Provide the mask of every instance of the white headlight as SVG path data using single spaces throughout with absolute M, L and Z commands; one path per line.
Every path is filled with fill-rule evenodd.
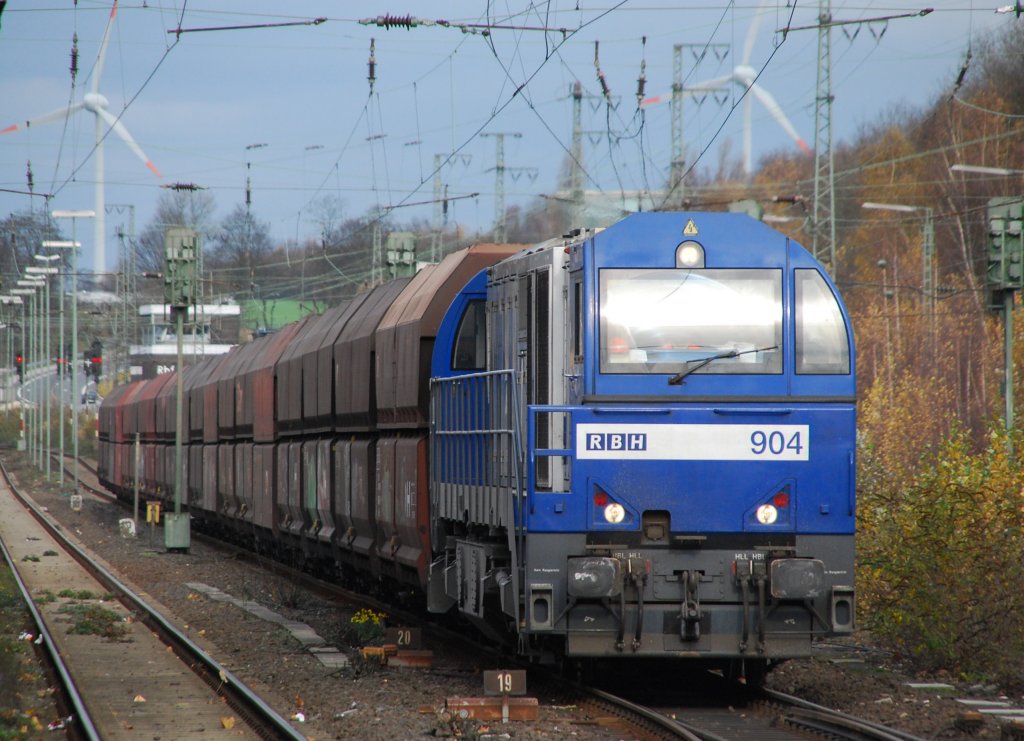
M 680 244 L 677 248 L 676 257 L 677 267 L 684 268 L 704 268 L 704 252 L 702 247 L 697 243 L 693 241 L 687 241 Z
M 770 504 L 764 504 L 757 508 L 756 514 L 757 520 L 762 524 L 769 525 L 776 522 L 778 515 L 777 508 Z
M 621 523 L 624 519 L 625 513 L 623 506 L 617 503 L 609 503 L 604 510 L 604 516 L 607 522 L 613 524 Z

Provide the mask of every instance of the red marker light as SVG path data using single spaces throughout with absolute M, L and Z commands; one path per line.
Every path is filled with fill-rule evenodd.
M 605 507 L 608 503 L 608 497 L 607 493 L 599 489 L 594 492 L 594 505 L 597 507 Z
M 788 491 L 779 491 L 773 498 L 773 504 L 778 508 L 784 508 L 788 507 L 790 498 Z

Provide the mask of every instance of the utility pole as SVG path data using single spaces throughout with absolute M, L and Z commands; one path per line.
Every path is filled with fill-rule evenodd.
M 135 273 L 135 207 L 131 204 L 110 204 L 105 208 L 112 213 L 128 212 L 127 233 L 124 224 L 119 224 L 115 230 L 119 241 L 121 268 L 116 277 L 117 282 L 116 291 L 120 298 L 121 312 L 121 325 L 120 332 L 115 331 L 115 338 L 120 340 L 114 344 L 118 351 L 114 365 L 116 384 L 119 379 L 119 371 L 122 367 L 126 369 L 130 368 L 130 346 L 135 337 L 135 322 L 137 313 L 134 303 L 136 294 Z M 119 355 L 123 346 L 123 360 Z
M 493 233 L 493 242 L 500 244 L 506 242 L 506 223 L 504 177 L 505 172 L 504 147 L 504 141 L 506 136 L 521 138 L 523 134 L 516 132 L 498 132 L 496 133 L 483 133 L 483 137 L 492 136 L 496 138 L 496 164 L 494 169 L 496 177 L 495 194 L 495 219 Z
M 246 170 L 245 201 L 246 209 L 246 255 L 248 271 L 248 281 L 250 288 L 250 299 L 252 299 L 252 288 L 254 281 L 253 247 L 252 242 L 252 220 L 251 209 L 252 195 L 251 172 L 251 161 L 247 153 Z M 268 147 L 268 143 L 255 143 L 244 146 L 248 154 L 253 150 Z M 199 317 L 194 317 L 197 321 Z
M 438 263 L 445 254 L 445 234 L 447 230 L 449 201 L 448 194 L 448 185 L 443 182 L 441 171 L 446 166 L 453 166 L 459 164 L 464 168 L 468 167 L 472 159 L 471 154 L 445 153 L 435 153 L 434 158 L 433 197 L 434 210 L 433 215 L 434 234 L 431 241 L 431 262 Z
M 383 254 L 381 228 L 381 220 L 383 217 L 382 209 L 378 208 L 374 211 L 372 232 L 371 279 L 371 286 L 375 286 L 383 282 Z
M 434 232 L 431 243 L 430 261 L 434 264 L 438 263 L 443 252 L 443 238 L 444 238 L 442 221 L 444 213 L 447 211 L 446 204 L 442 204 L 442 182 L 441 171 L 445 156 L 444 154 L 436 153 L 433 160 L 434 167 L 433 184 L 434 216 L 433 222 Z
M 833 97 L 831 83 L 831 29 L 836 26 L 884 24 L 881 33 L 872 32 L 877 42 L 881 39 L 890 20 L 925 16 L 934 11 L 930 8 L 916 11 L 876 17 L 851 20 L 834 20 L 831 13 L 831 0 L 819 0 L 819 11 L 818 22 L 813 25 L 779 29 L 785 34 L 794 31 L 815 29 L 818 33 L 817 76 L 815 111 L 815 168 L 814 194 L 811 214 L 812 252 L 816 258 L 827 265 L 830 273 L 834 276 L 836 268 L 836 232 L 834 218 L 834 163 L 831 126 Z
M 927 312 L 933 340 L 934 342 L 935 314 L 936 305 L 935 278 L 936 273 L 934 241 L 934 224 L 933 209 L 929 207 L 923 207 L 924 215 L 922 249 L 922 263 L 923 275 L 922 288 L 927 307 Z
M 521 138 L 523 134 L 516 132 L 496 132 L 481 134 L 485 137 L 490 136 L 496 137 L 496 164 L 494 168 L 496 175 L 495 198 L 495 223 L 493 232 L 493 241 L 498 244 L 507 243 L 507 231 L 505 207 L 505 199 L 504 176 L 506 172 L 510 173 L 514 179 L 518 179 L 519 175 L 525 172 L 534 180 L 537 175 L 537 169 L 530 167 L 520 167 L 510 168 L 505 166 L 504 151 L 504 140 L 506 136 Z
M 724 43 L 680 43 L 673 45 L 673 80 L 671 92 L 640 99 L 639 104 L 641 108 L 662 103 L 666 101 L 670 101 L 670 143 L 671 151 L 670 168 L 667 185 L 662 203 L 668 203 L 677 197 L 681 204 L 685 199 L 685 187 L 684 180 L 686 168 L 684 121 L 684 100 L 687 95 L 695 96 L 697 104 L 701 105 L 708 94 L 718 92 L 721 88 L 719 84 L 729 78 L 720 78 L 715 85 L 701 84 L 691 88 L 684 87 L 683 61 L 684 53 L 688 50 L 694 59 L 694 70 L 703 63 L 709 53 L 718 61 L 719 65 L 728 56 L 731 46 Z M 714 96 L 720 105 L 724 102 Z
M 571 222 L 570 227 L 581 227 L 584 205 L 582 161 L 583 160 L 582 129 L 582 84 L 578 80 L 574 82 L 572 94 L 573 102 L 573 119 L 570 173 L 570 195 L 572 206 Z
M 447 193 L 447 187 L 441 180 L 441 169 L 444 165 L 444 160 L 449 156 L 437 153 L 434 157 L 434 233 L 430 240 L 430 262 L 437 264 L 444 253 L 444 230 L 447 226 L 447 200 L 443 198 L 443 194 Z
M 583 137 L 587 136 L 594 147 L 604 135 L 604 131 L 590 130 L 584 130 L 582 126 L 583 99 L 605 100 L 603 96 L 588 94 L 584 93 L 580 81 L 575 81 L 572 91 L 573 107 L 573 123 L 571 153 L 569 195 L 572 211 L 570 215 L 572 227 L 584 227 L 585 211 L 585 191 L 583 186 L 584 176 L 583 159 Z
M 819 11 L 816 100 L 815 107 L 815 168 L 814 193 L 812 209 L 812 251 L 816 259 L 826 263 L 831 274 L 835 277 L 834 164 L 831 128 L 832 103 L 831 80 L 831 0 L 820 0 Z
M 683 44 L 674 44 L 673 49 L 673 76 L 671 110 L 671 156 L 668 200 L 678 192 L 680 202 L 685 199 L 685 186 L 683 181 L 685 170 L 685 151 L 683 117 Z

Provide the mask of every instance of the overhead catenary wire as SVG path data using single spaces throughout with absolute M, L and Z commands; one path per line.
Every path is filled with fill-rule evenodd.
M 491 122 L 512 103 L 546 65 L 552 56 L 547 55 L 530 74 L 525 81 L 517 86 L 516 90 L 491 112 L 490 116 L 456 147 L 446 157 L 433 171 L 410 192 L 393 206 L 397 207 L 406 204 L 433 176 L 435 171 L 446 165 L 470 143 L 480 136 Z M 555 46 L 555 50 L 568 41 L 572 36 L 625 4 L 628 0 L 620 0 L 618 3 L 600 13 L 567 35 Z M 379 216 L 362 227 L 362 229 L 369 229 L 383 217 Z

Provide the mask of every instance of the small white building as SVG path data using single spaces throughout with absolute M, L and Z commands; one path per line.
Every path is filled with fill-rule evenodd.
M 140 344 L 132 344 L 129 349 L 131 379 L 150 378 L 175 369 L 177 362 L 177 345 L 176 326 L 170 315 L 170 307 L 165 304 L 147 304 L 139 307 L 140 329 Z M 183 326 L 183 357 L 186 365 L 209 356 L 222 354 L 238 344 L 240 316 L 240 306 L 232 301 L 223 303 L 198 305 L 190 309 Z

